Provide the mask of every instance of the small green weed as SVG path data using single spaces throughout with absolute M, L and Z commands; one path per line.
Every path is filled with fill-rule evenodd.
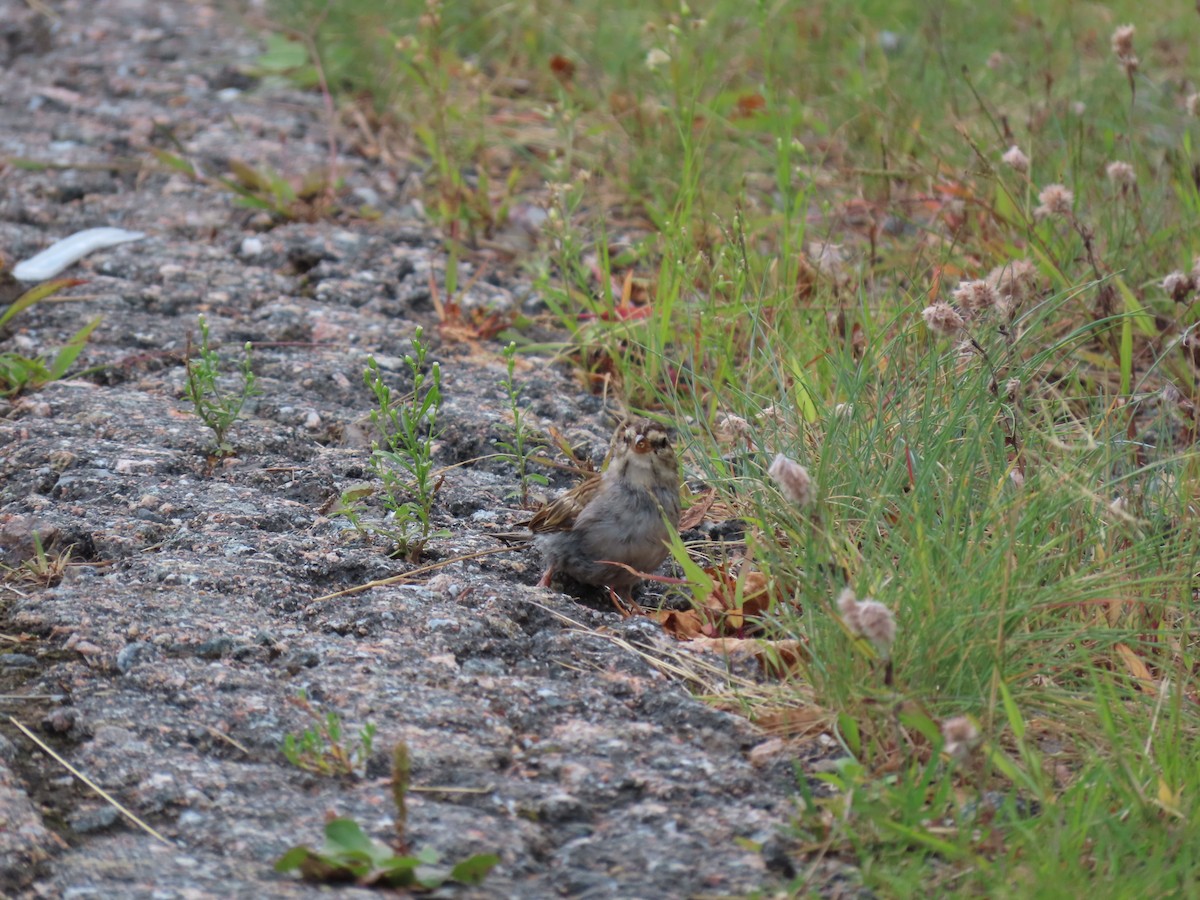
M 187 350 L 185 396 L 192 402 L 196 415 L 215 435 L 214 455 L 229 456 L 235 452 L 227 440 L 229 431 L 239 418 L 248 398 L 260 394 L 252 368 L 252 348 L 249 342 L 245 343 L 242 362 L 240 367 L 241 383 L 239 389 L 231 392 L 220 389 L 217 382 L 221 372 L 220 358 L 210 345 L 208 325 L 204 316 L 199 316 L 198 322 L 201 334 L 201 340 L 196 359 L 192 359 L 192 343 L 189 335 Z
M 332 214 L 337 210 L 333 198 L 341 184 L 325 170 L 314 171 L 298 179 L 286 177 L 268 166 L 255 167 L 235 159 L 229 162 L 231 176 L 208 176 L 181 155 L 154 148 L 152 153 L 159 162 L 197 181 L 213 186 L 218 186 L 234 194 L 238 205 L 267 212 L 275 221 L 298 221 L 313 222 Z
M 515 371 L 516 343 L 510 342 L 503 352 L 506 363 L 506 375 L 501 384 L 507 397 L 513 422 L 509 428 L 511 440 L 496 442 L 498 446 L 516 467 L 520 489 L 509 496 L 519 496 L 521 505 L 528 505 L 529 484 L 548 485 L 548 479 L 541 474 L 530 472 L 528 468 L 531 455 L 544 448 L 535 438 L 529 428 L 525 410 L 520 401 L 523 388 L 516 384 L 514 375 Z
M 290 763 L 304 770 L 325 776 L 350 775 L 363 775 L 371 752 L 376 726 L 371 723 L 364 724 L 353 743 L 348 741 L 340 718 L 335 712 L 320 713 L 302 690 L 298 696 L 289 700 L 312 718 L 313 724 L 298 735 L 289 734 L 284 738 L 283 753 Z
M 88 339 L 101 320 L 96 317 L 74 334 L 66 344 L 56 352 L 52 360 L 42 357 L 34 358 L 11 352 L 0 353 L 0 396 L 14 396 L 23 392 L 37 389 L 48 383 L 61 379 L 75 362 Z M 40 284 L 22 294 L 0 316 L 0 329 L 21 312 L 65 289 L 83 283 L 74 279 L 57 279 Z
M 418 327 L 411 341 L 412 353 L 404 357 L 414 382 L 411 394 L 397 402 L 383 379 L 377 362 L 371 357 L 364 372 L 364 381 L 375 396 L 377 407 L 371 414 L 371 421 L 384 437 L 384 447 L 373 442 L 370 464 L 384 486 L 383 502 L 393 519 L 392 527 L 378 530 L 395 541 L 397 553 L 416 563 L 428 541 L 435 533 L 431 516 L 436 494 L 442 482 L 434 470 L 433 445 L 439 433 L 437 422 L 442 403 L 440 366 L 434 361 L 426 373 L 427 347 L 422 340 L 423 330 Z
M 312 171 L 300 177 L 288 177 L 267 165 L 256 166 L 236 159 L 229 160 L 229 175 L 210 175 L 186 158 L 181 142 L 165 126 L 158 126 L 157 135 L 172 144 L 177 152 L 154 148 L 149 151 L 159 163 L 200 183 L 225 190 L 233 194 L 238 205 L 267 212 L 275 222 L 301 221 L 314 222 L 338 212 L 336 198 L 342 184 L 332 165 Z
M 500 860 L 495 854 L 477 854 L 447 869 L 438 865 L 440 856 L 430 848 L 410 853 L 406 833 L 406 797 L 409 787 L 410 770 L 407 746 L 401 741 L 394 750 L 392 793 L 397 806 L 396 827 L 397 834 L 393 847 L 371 839 L 355 820 L 337 817 L 325 826 L 325 842 L 318 851 L 301 844 L 289 849 L 275 864 L 275 870 L 281 872 L 300 871 L 305 879 L 314 882 L 342 882 L 351 880 L 364 885 L 384 885 L 418 891 L 432 890 L 448 882 L 470 885 L 479 884 Z

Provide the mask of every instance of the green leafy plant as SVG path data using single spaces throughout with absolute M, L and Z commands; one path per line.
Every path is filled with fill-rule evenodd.
M 96 317 L 74 334 L 66 344 L 55 353 L 52 359 L 41 357 L 35 358 L 12 352 L 0 353 L 0 396 L 13 396 L 29 390 L 35 390 L 51 382 L 61 379 L 75 362 L 88 339 L 101 320 Z M 65 289 L 83 283 L 75 279 L 57 279 L 40 284 L 22 294 L 0 315 L 0 329 L 20 313 Z
M 277 872 L 299 871 L 307 880 L 319 882 L 353 881 L 367 885 L 380 884 L 417 890 L 430 890 L 449 882 L 470 885 L 479 884 L 500 860 L 495 854 L 477 854 L 449 868 L 439 866 L 439 855 L 430 848 L 410 853 L 407 846 L 405 810 L 410 771 L 407 746 L 402 741 L 394 750 L 392 793 L 397 806 L 395 847 L 371 839 L 356 821 L 348 818 L 338 818 L 326 823 L 324 846 L 316 850 L 304 845 L 292 847 L 274 864 Z
M 438 418 L 442 403 L 440 366 L 435 361 L 426 372 L 427 348 L 422 340 L 423 330 L 418 327 L 411 341 L 412 352 L 404 357 L 414 383 L 411 393 L 396 402 L 382 376 L 377 362 L 371 357 L 364 372 L 364 381 L 374 395 L 377 407 L 371 414 L 371 421 L 383 435 L 384 445 L 373 442 L 370 462 L 384 489 L 382 502 L 393 518 L 391 527 L 379 530 L 395 541 L 397 554 L 417 562 L 430 537 L 435 535 L 432 519 L 432 510 L 441 481 L 434 470 L 433 445 L 438 435 Z
M 384 884 L 394 887 L 431 890 L 449 881 L 469 885 L 479 884 L 500 859 L 492 854 L 478 854 L 447 869 L 438 867 L 439 855 L 433 849 L 425 849 L 412 854 L 398 854 L 391 847 L 369 838 L 355 820 L 338 817 L 325 825 L 325 843 L 317 850 L 302 845 L 293 847 L 276 862 L 275 869 L 280 872 L 299 870 L 306 879 L 321 882 L 354 881 L 361 884 Z
M 531 433 L 526 416 L 526 411 L 519 400 L 524 389 L 515 382 L 516 343 L 511 341 L 503 352 L 506 363 L 506 373 L 501 385 L 507 397 L 513 422 L 509 427 L 511 438 L 507 441 L 500 441 L 496 444 L 513 463 L 517 471 L 520 489 L 509 496 L 519 496 L 522 507 L 528 504 L 529 484 L 548 485 L 548 479 L 543 475 L 529 471 L 530 456 L 544 447 Z
M 232 455 L 234 451 L 227 439 L 230 430 L 240 417 L 243 409 L 250 397 L 260 394 L 252 368 L 252 348 L 248 341 L 244 346 L 244 353 L 240 367 L 241 383 L 236 391 L 226 391 L 217 384 L 222 371 L 220 358 L 210 345 L 208 324 L 202 315 L 198 317 L 201 341 L 195 360 L 192 356 L 192 344 L 189 336 L 187 351 L 185 395 L 192 403 L 197 416 L 215 435 L 214 453 L 219 456 Z
M 152 149 L 152 153 L 159 162 L 199 182 L 220 187 L 234 194 L 238 205 L 267 212 L 277 221 L 316 221 L 335 212 L 333 199 L 340 185 L 340 180 L 330 178 L 328 171 L 316 170 L 298 178 L 289 178 L 265 165 L 257 167 L 238 160 L 230 160 L 230 176 L 208 176 L 181 155 L 160 149 Z
M 301 691 L 291 702 L 311 717 L 313 724 L 299 734 L 288 734 L 284 739 L 283 752 L 288 761 L 303 770 L 326 776 L 363 774 L 372 749 L 376 726 L 369 722 L 361 728 L 353 741 L 348 740 L 340 717 L 332 711 L 322 714 Z

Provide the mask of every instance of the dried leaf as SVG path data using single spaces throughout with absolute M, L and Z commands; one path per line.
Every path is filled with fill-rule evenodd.
M 741 95 L 737 100 L 737 111 L 733 118 L 745 118 L 750 117 L 762 111 L 766 108 L 766 100 L 761 94 L 757 93 Z
M 764 640 L 697 636 L 685 642 L 684 646 L 700 652 L 714 652 L 731 657 L 750 657 L 757 661 L 767 673 L 782 677 L 791 673 L 804 662 L 810 659 L 810 654 L 801 641 L 791 640 L 769 641 Z
M 716 499 L 716 489 L 710 488 L 693 498 L 692 505 L 680 516 L 679 531 L 686 531 L 697 527 L 705 518 Z
M 576 69 L 574 62 L 558 53 L 551 57 L 549 65 L 552 73 L 562 82 L 568 82 L 573 79 Z
M 662 628 L 674 637 L 681 640 L 687 640 L 700 636 L 703 628 L 703 623 L 699 615 L 693 610 L 678 611 L 672 610 L 660 610 L 649 613 L 649 617 L 660 624 Z
M 785 737 L 794 737 L 821 732 L 828 727 L 833 715 L 828 711 L 816 706 L 774 709 L 755 713 L 752 718 L 753 723 L 768 733 Z
M 1132 676 L 1138 680 L 1140 689 L 1144 692 L 1153 695 L 1158 693 L 1157 681 L 1153 677 L 1149 669 L 1140 657 L 1126 643 L 1116 643 L 1115 648 Z

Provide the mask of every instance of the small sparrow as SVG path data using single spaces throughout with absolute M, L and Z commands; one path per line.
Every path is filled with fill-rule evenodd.
M 642 573 L 657 568 L 668 554 L 668 527 L 677 528 L 680 516 L 679 476 L 676 457 L 666 431 L 653 423 L 624 423 L 615 432 L 609 454 L 609 464 L 602 474 L 592 477 L 539 510 L 528 523 L 547 566 L 538 586 L 547 586 L 557 570 L 584 584 L 607 586 L 628 601 L 639 578 L 626 569 L 607 562 L 623 563 Z

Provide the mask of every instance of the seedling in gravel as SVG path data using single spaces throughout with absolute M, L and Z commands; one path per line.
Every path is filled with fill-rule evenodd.
M 27 390 L 35 390 L 51 382 L 61 379 L 75 362 L 91 334 L 100 323 L 100 318 L 96 317 L 74 334 L 66 344 L 56 352 L 52 360 L 43 357 L 33 358 L 11 352 L 0 353 L 0 396 L 13 396 Z M 20 313 L 66 288 L 83 283 L 74 279 L 58 279 L 41 284 L 23 293 L 0 316 L 0 329 Z
M 448 882 L 470 885 L 478 885 L 500 860 L 495 854 L 477 854 L 448 869 L 438 866 L 439 858 L 437 852 L 427 848 L 410 854 L 406 834 L 406 796 L 408 789 L 409 767 L 407 746 L 401 741 L 394 751 L 392 794 L 397 806 L 396 824 L 397 836 L 392 847 L 369 837 L 355 820 L 347 818 L 334 819 L 326 824 L 324 845 L 317 851 L 300 844 L 286 852 L 275 864 L 275 871 L 282 872 L 299 870 L 306 880 L 317 882 L 343 882 L 352 880 L 365 885 L 379 884 L 419 891 L 432 890 Z
M 73 545 L 54 555 L 47 554 L 39 534 L 35 532 L 32 537 L 33 547 L 33 556 L 16 566 L 10 566 L 0 563 L 0 581 L 39 587 L 51 587 L 60 583 L 70 563 L 74 549 Z
M 240 205 L 268 212 L 274 219 L 282 221 L 316 221 L 334 213 L 332 197 L 336 194 L 340 182 L 330 180 L 326 171 L 318 170 L 307 174 L 297 180 L 288 179 L 268 166 L 255 167 L 232 159 L 229 164 L 233 179 L 223 178 L 219 182 L 234 192 Z
M 519 496 L 521 505 L 525 507 L 528 503 L 529 484 L 548 485 L 548 479 L 541 474 L 529 472 L 528 467 L 531 454 L 544 448 L 531 433 L 526 416 L 526 410 L 520 402 L 523 388 L 515 383 L 515 368 L 516 344 L 511 341 L 503 352 L 506 362 L 506 375 L 501 384 L 507 397 L 513 423 L 509 426 L 510 440 L 497 442 L 498 446 L 516 467 L 521 489 L 508 496 Z
M 196 181 L 226 190 L 235 195 L 237 205 L 268 212 L 276 221 L 315 221 L 333 212 L 330 198 L 336 191 L 337 182 L 330 183 L 324 171 L 312 172 L 295 182 L 267 166 L 258 167 L 236 160 L 229 161 L 231 177 L 206 175 L 198 168 L 180 155 L 154 148 L 151 152 L 160 163 L 184 174 Z
M 228 456 L 235 453 L 227 441 L 229 431 L 239 418 L 248 399 L 261 393 L 256 384 L 256 378 L 252 370 L 252 350 L 250 342 L 246 342 L 240 368 L 241 382 L 238 390 L 230 392 L 219 387 L 218 380 L 221 374 L 221 362 L 219 356 L 210 346 L 208 325 L 203 315 L 197 317 L 202 338 L 197 356 L 193 360 L 190 336 L 188 341 L 186 366 L 187 376 L 185 395 L 192 403 L 197 416 L 214 434 L 215 442 L 214 453 L 218 456 Z
M 423 330 L 418 327 L 411 341 L 412 353 L 404 357 L 413 379 L 412 393 L 394 402 L 391 390 L 383 380 L 378 364 L 371 358 L 364 373 L 364 381 L 374 394 L 378 408 L 371 413 L 371 421 L 384 436 L 385 448 L 373 441 L 370 464 L 384 486 L 383 502 L 393 519 L 392 527 L 379 530 L 396 542 L 396 553 L 416 563 L 430 537 L 435 536 L 431 515 L 441 480 L 434 472 L 433 445 L 439 433 L 437 421 L 442 403 L 440 366 L 435 362 L 427 368 L 427 348 L 422 340 Z
M 477 307 L 469 310 L 464 307 L 463 297 L 486 273 L 486 268 L 481 266 L 459 291 L 458 284 L 458 261 L 456 245 L 450 244 L 444 276 L 446 296 L 443 301 L 432 271 L 429 274 L 430 297 L 438 318 L 438 330 L 441 337 L 448 341 L 467 341 L 490 340 L 512 324 L 512 314 L 506 310 L 488 310 Z
M 313 724 L 298 735 L 289 733 L 285 738 L 283 748 L 284 755 L 292 764 L 306 771 L 328 776 L 347 775 L 351 776 L 363 774 L 371 752 L 376 726 L 369 722 L 360 729 L 354 742 L 349 742 L 340 718 L 335 712 L 321 713 L 308 699 L 302 690 L 291 702 L 311 717 Z

